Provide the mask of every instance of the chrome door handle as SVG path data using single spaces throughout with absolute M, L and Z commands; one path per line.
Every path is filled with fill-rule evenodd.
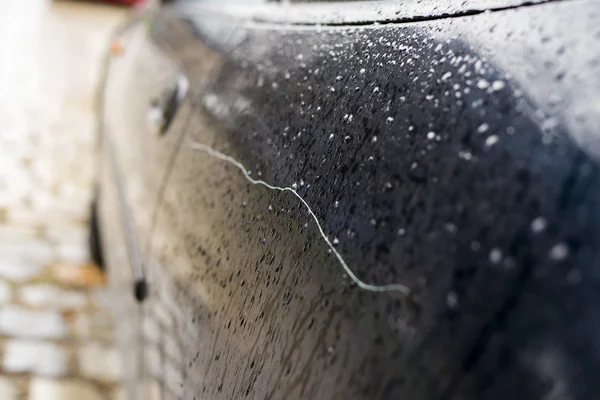
M 166 90 L 158 97 L 151 100 L 147 113 L 147 121 L 149 129 L 153 132 L 162 136 L 167 132 L 171 123 L 175 116 L 180 105 L 185 98 L 189 89 L 189 82 L 186 76 L 181 74 L 173 85 Z

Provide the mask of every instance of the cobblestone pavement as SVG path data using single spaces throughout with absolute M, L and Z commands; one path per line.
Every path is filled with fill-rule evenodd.
M 98 83 L 100 60 L 108 40 L 108 34 L 124 16 L 124 10 L 96 4 L 75 2 L 51 2 L 47 0 L 2 0 L 0 4 L 0 51 L 2 55 L 0 66 L 0 400 L 26 399 L 37 400 L 109 400 L 123 398 L 118 383 L 121 373 L 120 359 L 113 342 L 112 322 L 106 308 L 107 293 L 103 287 L 104 277 L 88 260 L 86 222 L 94 164 L 93 141 L 95 89 Z

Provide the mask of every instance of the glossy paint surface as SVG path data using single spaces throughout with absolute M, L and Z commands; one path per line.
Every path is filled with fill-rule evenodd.
M 496 12 L 376 26 L 324 26 L 261 20 L 175 8 L 152 16 L 147 39 L 190 80 L 187 100 L 165 137 L 149 137 L 143 146 L 156 146 L 181 137 L 181 149 L 169 150 L 172 166 L 161 159 L 125 178 L 133 185 L 162 176 L 167 184 L 159 196 L 146 265 L 151 291 L 144 316 L 161 331 L 150 346 L 160 359 L 151 374 L 162 379 L 164 392 L 179 398 L 330 398 L 593 399 L 600 391 L 592 372 L 598 369 L 598 286 L 599 191 L 596 152 L 600 10 L 595 1 L 569 1 L 510 8 Z M 410 292 L 379 290 L 392 283 L 406 286 Z M 134 214 L 153 207 L 130 199 Z

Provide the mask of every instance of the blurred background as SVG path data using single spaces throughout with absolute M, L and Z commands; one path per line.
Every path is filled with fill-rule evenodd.
M 39 400 L 68 400 L 125 399 L 119 384 L 121 361 L 115 346 L 111 319 L 106 307 L 108 295 L 104 288 L 104 276 L 89 260 L 87 241 L 87 223 L 94 165 L 95 101 L 103 57 L 109 45 L 110 34 L 129 12 L 125 7 L 92 2 L 36 0 L 0 0 L 0 47 L 2 58 L 0 65 L 0 400 L 26 399 Z

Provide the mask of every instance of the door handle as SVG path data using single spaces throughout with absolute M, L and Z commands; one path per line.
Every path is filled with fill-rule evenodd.
M 147 120 L 149 129 L 153 132 L 161 136 L 167 132 L 176 114 L 179 107 L 187 95 L 189 88 L 189 81 L 185 75 L 180 74 L 175 83 L 167 89 L 158 97 L 151 99 L 147 114 Z

